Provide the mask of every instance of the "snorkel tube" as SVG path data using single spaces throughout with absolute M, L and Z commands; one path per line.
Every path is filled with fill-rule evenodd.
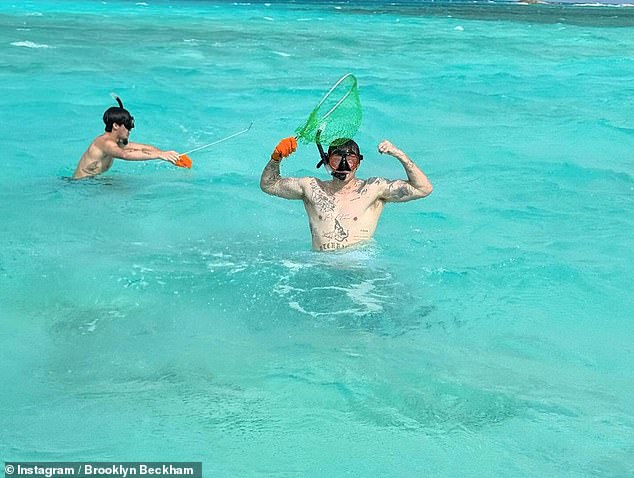
M 328 160 L 328 155 L 325 153 L 323 148 L 320 142 L 320 139 L 322 130 L 318 129 L 316 133 L 315 140 L 318 149 L 320 154 L 321 160 L 317 163 L 316 168 L 320 168 L 323 163 L 323 165 L 327 164 Z

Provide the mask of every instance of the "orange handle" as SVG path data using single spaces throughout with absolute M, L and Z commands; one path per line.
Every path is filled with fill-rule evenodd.
M 190 169 L 192 166 L 192 160 L 186 155 L 185 154 L 181 154 L 175 165 L 179 167 L 186 168 Z

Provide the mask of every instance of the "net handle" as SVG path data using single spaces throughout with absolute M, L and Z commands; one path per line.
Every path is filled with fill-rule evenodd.
M 253 122 L 251 122 L 248 127 L 240 131 L 223 138 L 202 146 L 196 148 L 181 154 L 190 154 L 190 153 L 198 151 L 220 143 L 242 134 L 250 130 L 251 126 L 252 126 Z
M 338 80 L 331 88 L 322 99 L 319 103 L 315 109 L 318 109 L 326 100 L 332 93 L 344 80 L 352 75 L 351 73 L 347 73 Z M 331 114 L 335 111 L 338 106 L 349 96 L 352 91 L 353 85 L 343 97 L 323 116 L 322 120 L 327 118 Z M 356 84 L 356 78 L 355 81 Z

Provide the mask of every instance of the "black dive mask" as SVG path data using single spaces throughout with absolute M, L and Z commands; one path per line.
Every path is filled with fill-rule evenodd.
M 316 144 L 320 154 L 321 159 L 316 166 L 318 169 L 322 165 L 329 165 L 332 171 L 331 175 L 340 180 L 345 180 L 347 174 L 353 171 L 353 168 L 349 165 L 348 157 L 349 155 L 355 170 L 363 158 L 363 156 L 352 150 L 344 150 L 336 149 L 329 154 L 325 152 L 320 142 L 321 129 L 316 132 Z M 331 158 L 335 160 L 333 165 Z

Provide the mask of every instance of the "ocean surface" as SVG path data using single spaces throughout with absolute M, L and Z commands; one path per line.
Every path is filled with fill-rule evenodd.
M 503 477 L 634 477 L 634 246 L 634 8 L 598 6 L 443 3 L 315 2 L 94 1 L 9 1 L 0 4 L 0 104 L 2 159 L 0 182 L 0 457 L 7 461 L 202 461 L 204 476 Z M 386 138 L 409 154 L 431 179 L 435 192 L 424 200 L 386 206 L 372 244 L 342 253 L 312 253 L 303 203 L 267 196 L 259 190 L 259 176 L 278 140 L 293 134 L 331 84 L 348 71 L 357 75 L 364 118 L 357 139 L 365 156 L 357 176 L 406 177 L 398 161 L 376 153 L 377 143 Z M 184 171 L 161 161 L 117 162 L 99 178 L 74 183 L 68 179 L 89 142 L 103 131 L 102 112 L 114 104 L 110 92 L 118 93 L 137 121 L 131 140 L 185 152 L 253 125 L 247 133 L 192 155 L 194 168 Z M 326 177 L 313 145 L 303 145 L 282 166 L 283 175 Z

